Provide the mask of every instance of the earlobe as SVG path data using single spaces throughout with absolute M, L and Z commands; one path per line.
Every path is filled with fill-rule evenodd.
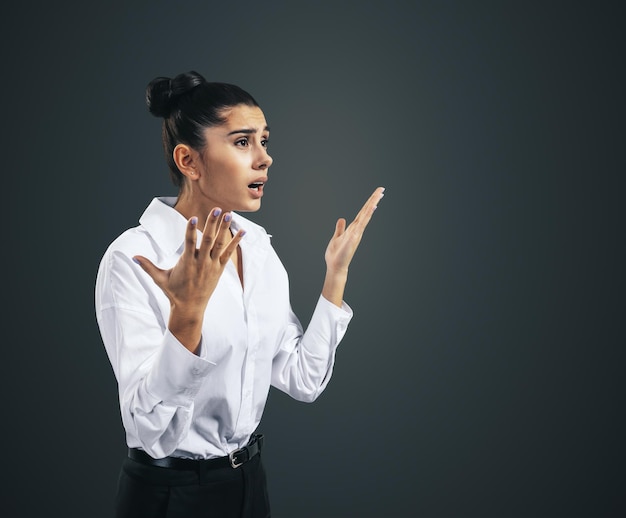
M 179 144 L 174 148 L 173 155 L 173 159 L 181 173 L 187 177 L 194 179 L 198 177 L 196 169 L 196 165 L 193 154 L 193 150 L 187 145 L 183 144 Z

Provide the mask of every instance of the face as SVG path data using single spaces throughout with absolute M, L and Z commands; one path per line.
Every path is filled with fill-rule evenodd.
M 260 207 L 264 186 L 268 179 L 268 170 L 273 161 L 267 151 L 269 129 L 261 109 L 254 106 L 238 105 L 224 111 L 222 115 L 227 120 L 224 124 L 205 129 L 206 146 L 200 157 L 201 173 L 193 188 L 202 199 L 202 203 L 210 207 L 219 206 L 225 211 L 257 211 Z

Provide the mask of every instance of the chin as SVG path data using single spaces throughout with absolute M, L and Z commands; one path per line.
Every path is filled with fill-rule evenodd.
M 254 212 L 258 211 L 261 207 L 261 205 L 260 201 L 258 202 L 248 203 L 244 205 L 242 205 L 238 210 L 237 208 L 236 212 Z

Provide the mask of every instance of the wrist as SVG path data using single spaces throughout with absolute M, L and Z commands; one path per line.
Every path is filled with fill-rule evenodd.
M 327 268 L 326 273 L 326 280 L 331 280 L 345 283 L 347 281 L 348 273 L 348 267 L 344 268 Z
M 327 270 L 322 291 L 322 295 L 329 301 L 340 307 L 342 306 L 344 292 L 347 279 L 347 269 L 345 270 Z
M 170 311 L 169 322 L 179 322 L 184 325 L 197 325 L 202 323 L 204 315 L 205 308 L 184 306 L 171 303 L 170 306 Z
M 181 344 L 195 354 L 201 341 L 203 318 L 203 312 L 196 310 L 191 310 L 187 308 L 182 308 L 172 305 L 168 325 L 169 331 L 178 339 Z

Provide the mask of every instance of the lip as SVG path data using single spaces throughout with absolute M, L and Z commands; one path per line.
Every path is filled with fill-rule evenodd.
M 265 184 L 268 180 L 268 178 L 266 177 L 259 177 L 249 184 L 247 185 L 250 185 L 254 183 L 258 183 L 262 184 L 260 185 L 256 188 L 252 188 L 248 187 L 248 189 L 251 194 L 253 198 L 258 199 L 262 197 Z
M 259 187 L 255 189 L 249 188 L 248 189 L 251 194 L 253 198 L 260 199 L 263 195 L 263 191 L 264 185 L 260 185 Z

